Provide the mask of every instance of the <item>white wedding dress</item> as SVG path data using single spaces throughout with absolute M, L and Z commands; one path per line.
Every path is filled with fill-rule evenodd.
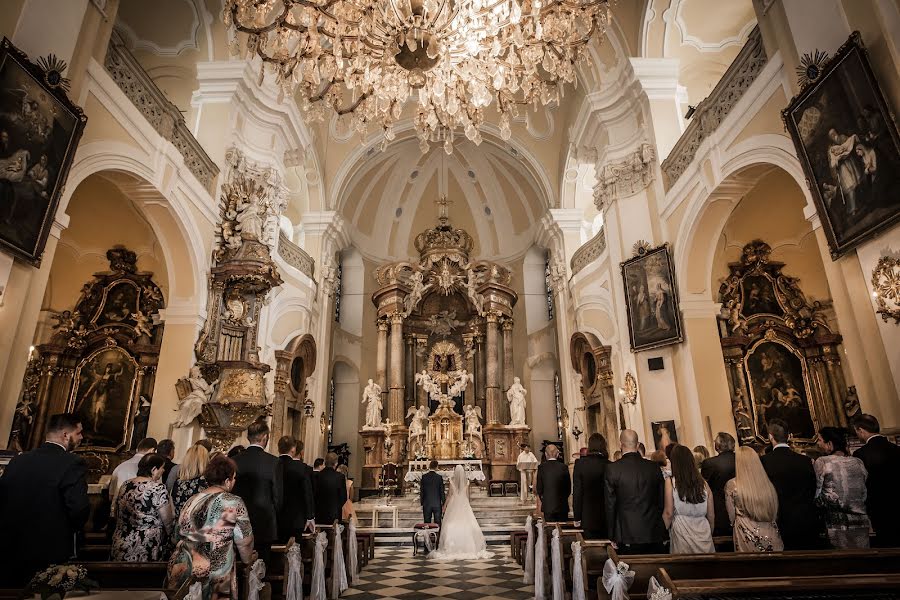
M 474 514 L 468 498 L 468 480 L 462 465 L 457 465 L 450 480 L 450 495 L 442 521 L 438 549 L 429 554 L 427 558 L 441 560 L 466 560 L 489 559 L 494 555 L 486 550 L 486 541 Z

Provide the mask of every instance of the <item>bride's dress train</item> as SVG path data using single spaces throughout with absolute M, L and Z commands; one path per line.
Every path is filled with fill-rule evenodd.
M 464 560 L 487 559 L 492 558 L 493 554 L 487 551 L 485 538 L 472 510 L 468 497 L 468 480 L 462 465 L 457 465 L 450 481 L 450 495 L 442 521 L 439 544 L 438 549 L 429 554 L 428 558 L 440 560 Z

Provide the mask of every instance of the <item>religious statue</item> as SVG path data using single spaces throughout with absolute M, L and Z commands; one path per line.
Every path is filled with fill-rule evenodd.
M 526 402 L 525 397 L 527 393 L 526 389 L 522 386 L 519 377 L 514 377 L 513 383 L 507 391 L 507 397 L 510 409 L 510 426 L 526 426 L 526 420 L 525 411 L 526 409 Z
M 425 292 L 430 288 L 432 284 L 425 284 L 422 271 L 415 271 L 410 278 L 410 282 L 411 290 L 404 300 L 404 312 L 403 316 L 408 316 L 416 307 L 421 300 Z
M 177 428 L 190 426 L 194 420 L 202 411 L 202 406 L 210 401 L 218 380 L 208 384 L 201 374 L 199 366 L 195 365 L 191 367 L 189 376 L 179 381 L 176 387 L 180 397 L 179 405 L 177 410 L 178 414 L 172 425 Z M 187 389 L 191 390 L 182 396 L 181 391 Z
M 471 269 L 467 273 L 466 290 L 469 298 L 479 315 L 483 317 L 484 313 L 483 305 L 484 303 L 484 296 L 477 291 L 477 288 L 479 283 L 477 273 Z
M 470 405 L 465 405 L 464 408 L 465 426 L 467 435 L 482 438 L 482 427 L 481 423 L 482 413 L 480 406 Z
M 420 406 L 417 408 L 414 406 L 409 408 L 408 412 L 406 416 L 413 419 L 410 421 L 408 437 L 412 439 L 426 434 L 427 420 L 430 412 L 427 406 Z
M 51 313 L 50 318 L 58 321 L 51 328 L 64 335 L 67 335 L 75 329 L 76 325 L 77 314 L 73 315 L 72 311 L 68 310 L 63 310 L 65 311 Z
M 239 209 L 235 218 L 238 224 L 237 228 L 243 237 L 259 241 L 263 241 L 263 228 L 264 224 L 256 202 L 251 199 L 243 204 Z
M 369 379 L 367 385 L 364 390 L 362 403 L 367 404 L 365 429 L 381 429 L 381 412 L 383 407 L 381 398 L 382 394 L 381 386 Z
M 152 317 L 145 315 L 142 311 L 138 310 L 131 314 L 131 319 L 135 321 L 134 329 L 137 336 L 145 335 L 149 338 L 152 338 Z
M 455 379 L 448 389 L 448 396 L 454 398 L 461 395 L 465 391 L 468 386 L 468 384 L 474 380 L 473 375 L 469 373 L 464 369 L 462 370 L 451 373 L 451 377 Z
M 429 398 L 434 399 L 440 394 L 440 387 L 431 377 L 425 368 L 420 373 L 416 373 L 415 377 L 415 381 L 426 393 Z

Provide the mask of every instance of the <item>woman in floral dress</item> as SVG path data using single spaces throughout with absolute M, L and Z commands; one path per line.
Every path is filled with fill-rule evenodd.
M 144 456 L 139 463 L 136 477 L 125 482 L 118 493 L 115 506 L 116 514 L 116 526 L 112 541 L 111 558 L 115 561 L 140 562 L 164 561 L 169 554 L 170 547 L 168 531 L 173 524 L 173 512 L 168 492 L 161 480 L 165 466 L 165 459 L 157 454 L 151 453 Z
M 203 475 L 210 487 L 190 498 L 183 508 L 178 524 L 180 539 L 168 564 L 168 587 L 179 588 L 193 578 L 203 584 L 203 600 L 214 600 L 236 597 L 238 592 L 237 584 L 235 548 L 243 562 L 251 564 L 258 558 L 253 549 L 253 534 L 246 506 L 241 498 L 230 493 L 234 485 L 237 468 L 234 461 L 223 455 L 219 455 L 211 459 Z
M 775 522 L 778 514 L 778 500 L 776 492 L 766 473 L 756 452 L 751 447 L 743 446 L 736 451 L 736 477 L 728 481 L 725 486 L 726 506 L 733 529 L 734 548 L 736 552 L 774 552 L 783 550 L 783 542 Z
M 837 549 L 860 548 L 869 548 L 869 530 L 870 524 L 866 509 L 867 490 L 866 485 L 867 471 L 862 461 L 848 454 L 846 435 L 843 430 L 833 427 L 824 427 L 819 432 L 817 446 L 825 455 L 818 458 L 814 464 L 817 481 L 816 502 L 823 507 L 828 537 L 832 546 Z

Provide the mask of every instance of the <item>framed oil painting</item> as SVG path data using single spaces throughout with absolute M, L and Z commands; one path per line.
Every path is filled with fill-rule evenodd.
M 651 422 L 651 427 L 654 440 L 655 450 L 664 450 L 669 444 L 678 442 L 677 433 L 674 420 L 667 420 L 665 421 Z
M 678 298 L 673 266 L 667 244 L 654 249 L 643 250 L 635 257 L 621 264 L 624 282 L 631 348 L 635 352 L 677 343 L 683 340 L 681 317 L 678 305 Z
M 774 340 L 763 340 L 751 348 L 745 359 L 745 366 L 748 378 L 756 429 L 760 436 L 767 436 L 767 423 L 774 418 L 780 418 L 788 424 L 791 435 L 801 440 L 813 440 L 816 434 L 816 424 L 810 408 L 807 380 L 806 362 L 799 352 L 787 345 Z
M 861 41 L 859 33 L 855 32 L 823 69 L 821 76 L 795 97 L 783 112 L 785 124 L 794 142 L 829 242 L 832 258 L 836 259 L 870 237 L 889 227 L 900 219 L 900 137 Z
M 82 111 L 67 98 L 56 71 L 48 72 L 34 64 L 5 37 L 0 45 L 0 248 L 34 265 L 39 265 L 61 193 L 79 140 L 86 121 Z

